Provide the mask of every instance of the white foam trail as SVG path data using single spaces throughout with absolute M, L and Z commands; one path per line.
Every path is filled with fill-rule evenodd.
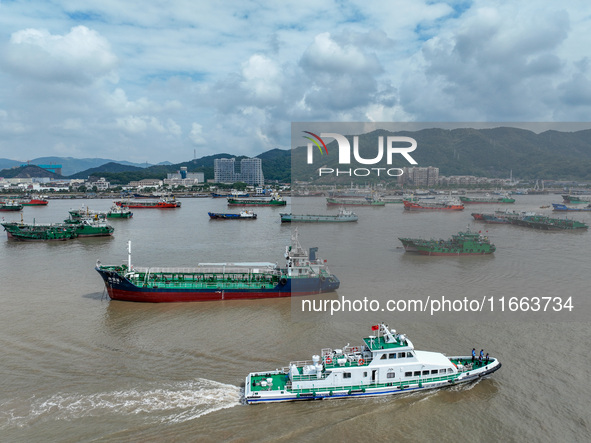
M 204 379 L 198 379 L 191 382 L 178 383 L 152 389 L 117 391 L 92 394 L 60 393 L 44 399 L 31 398 L 29 408 L 21 402 L 20 414 L 15 407 L 0 414 L 0 429 L 9 426 L 25 426 L 37 421 L 65 420 L 69 421 L 84 417 L 116 415 L 145 415 L 147 421 L 180 422 L 191 420 L 212 412 L 241 404 L 242 393 L 239 387 Z M 0 409 L 5 409 L 9 403 L 4 403 Z
M 469 382 L 456 385 L 451 388 L 451 390 L 456 391 L 468 391 L 474 388 L 478 383 L 479 385 L 480 381 L 484 378 L 479 378 L 477 379 Z

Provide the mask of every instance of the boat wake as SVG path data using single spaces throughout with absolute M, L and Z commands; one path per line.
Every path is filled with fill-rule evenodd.
M 178 423 L 198 418 L 209 413 L 241 404 L 243 393 L 240 387 L 204 379 L 199 379 L 189 382 L 169 384 L 154 389 L 117 391 L 92 394 L 60 393 L 47 398 L 32 398 L 28 400 L 11 400 L 0 405 L 0 429 L 15 426 L 20 427 L 27 426 L 40 422 L 59 420 L 73 421 L 85 417 L 134 416 L 145 417 L 146 422 L 155 422 Z

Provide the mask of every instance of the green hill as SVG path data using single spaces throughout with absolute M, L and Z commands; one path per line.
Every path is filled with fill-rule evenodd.
M 378 151 L 378 138 L 391 135 L 413 137 L 419 144 L 411 156 L 418 162 L 418 166 L 434 166 L 439 168 L 441 175 L 470 175 L 503 178 L 513 172 L 513 176 L 525 179 L 546 179 L 591 180 L 591 130 L 570 132 L 550 131 L 539 133 L 511 127 L 500 127 L 492 129 L 479 129 L 463 128 L 450 130 L 434 128 L 411 132 L 407 131 L 393 132 L 378 130 L 359 136 L 359 151 L 362 158 L 375 158 Z M 263 171 L 266 180 L 289 182 L 292 178 L 307 181 L 334 182 L 334 177 L 318 178 L 317 168 L 322 166 L 334 169 L 338 168 L 337 144 L 334 140 L 328 144 L 329 155 L 316 155 L 314 165 L 306 164 L 306 147 L 302 146 L 292 150 L 273 149 L 256 156 L 262 159 Z M 236 157 L 237 164 L 245 157 L 221 153 L 173 165 L 163 164 L 142 168 L 137 166 L 111 162 L 72 175 L 66 178 L 86 178 L 91 175 L 100 175 L 115 184 L 123 184 L 147 178 L 164 179 L 168 173 L 176 172 L 184 165 L 189 172 L 203 172 L 206 180 L 214 178 L 214 159 Z M 0 170 L 0 176 L 10 178 L 22 173 L 59 178 L 55 175 L 36 167 L 29 166 L 25 169 L 21 168 Z M 387 165 L 385 155 L 380 163 L 370 167 L 399 168 L 411 166 L 401 155 L 394 155 L 392 165 Z M 357 177 L 353 181 L 364 182 L 372 181 L 367 177 Z M 350 182 L 352 177 L 343 176 L 338 179 L 343 182 Z M 386 177 L 390 182 L 394 179 Z
M 512 170 L 513 175 L 526 179 L 568 179 L 591 180 L 591 131 L 565 132 L 549 131 L 538 134 L 527 130 L 508 127 L 499 128 L 478 130 L 467 128 L 448 130 L 438 128 L 426 129 L 414 132 L 390 132 L 378 130 L 359 136 L 359 151 L 363 158 L 375 158 L 378 151 L 378 137 L 391 135 L 413 137 L 417 142 L 417 147 L 411 156 L 418 162 L 418 166 L 434 166 L 439 168 L 441 175 L 468 175 L 507 178 Z M 339 167 L 336 140 L 327 145 L 329 156 L 317 156 L 313 165 L 306 165 L 306 148 L 302 146 L 294 150 L 293 178 L 304 180 L 318 177 L 317 168 L 323 166 L 335 169 Z M 392 165 L 387 165 L 385 155 L 381 162 L 370 167 L 382 167 L 386 168 L 411 166 L 402 156 L 394 155 Z M 351 181 L 351 177 L 345 176 L 342 181 Z M 361 181 L 368 181 L 368 178 L 360 177 Z

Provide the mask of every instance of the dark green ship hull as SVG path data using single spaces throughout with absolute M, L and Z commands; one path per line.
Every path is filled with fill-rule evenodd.
M 437 256 L 479 255 L 493 254 L 497 248 L 489 241 L 488 237 L 483 236 L 479 233 L 468 232 L 460 232 L 447 240 L 426 240 L 418 238 L 399 238 L 407 252 L 416 252 L 422 255 Z
M 63 241 L 75 238 L 78 236 L 74 227 L 69 226 L 65 226 L 61 224 L 55 225 L 32 225 L 21 223 L 1 223 L 7 233 L 8 238 L 24 241 Z

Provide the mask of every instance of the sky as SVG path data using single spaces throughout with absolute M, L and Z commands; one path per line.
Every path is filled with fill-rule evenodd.
M 399 0 L 352 1 L 342 0 L 255 1 L 147 0 L 0 0 L 0 157 L 23 161 L 44 156 L 111 159 L 153 163 L 167 161 L 177 163 L 217 153 L 254 156 L 274 148 L 290 149 L 291 122 L 587 122 L 591 113 L 591 2 L 570 0 L 558 2 L 477 0 L 473 1 Z

